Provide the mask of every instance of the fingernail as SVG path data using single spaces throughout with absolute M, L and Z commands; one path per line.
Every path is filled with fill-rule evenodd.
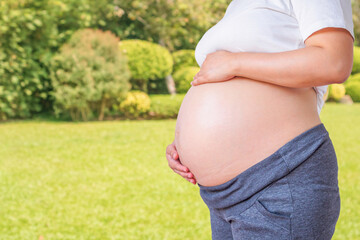
M 173 156 L 174 159 L 176 157 L 176 153 L 174 153 Z

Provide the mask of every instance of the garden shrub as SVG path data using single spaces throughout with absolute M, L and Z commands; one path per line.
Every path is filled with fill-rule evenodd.
M 118 49 L 118 45 L 119 39 L 114 35 L 108 31 L 104 32 L 100 30 L 84 29 L 74 33 L 69 42 L 62 46 L 60 52 L 52 59 L 51 68 L 51 80 L 54 89 L 52 93 L 55 99 L 54 108 L 56 116 L 63 114 L 69 114 L 73 120 L 79 120 L 80 117 L 84 120 L 91 118 L 97 113 L 98 119 L 102 120 L 106 111 L 116 101 L 119 96 L 124 96 L 130 88 L 129 82 L 130 74 L 127 64 L 126 58 Z
M 330 84 L 328 88 L 329 88 L 329 92 L 328 99 L 331 100 L 337 101 L 341 99 L 345 94 L 345 88 L 344 84 Z
M 158 94 L 150 95 L 151 103 L 149 114 L 152 118 L 176 118 L 181 105 L 185 94 L 179 94 L 179 93 L 174 95 L 168 94 Z
M 360 47 L 358 46 L 354 46 L 354 50 L 353 63 L 352 73 L 350 74 L 353 74 L 360 73 Z
M 175 72 L 179 69 L 185 67 L 193 66 L 194 67 L 198 67 L 198 65 L 195 58 L 195 51 L 190 49 L 185 49 L 177 51 L 176 51 L 172 53 L 173 58 L 174 62 L 173 72 Z
M 2 89 L 0 95 L 0 119 L 31 117 L 33 114 L 45 111 L 52 111 L 53 98 L 50 94 L 52 87 L 49 73 L 50 63 L 53 54 L 57 52 L 63 43 L 67 41 L 76 30 L 88 27 L 110 28 L 116 30 L 120 28 L 118 23 L 119 15 L 114 9 L 115 3 L 104 0 L 93 1 L 89 0 L 64 0 L 60 1 L 38 0 L 15 1 L 13 0 L 0 0 L 0 88 Z
M 360 82 L 352 82 L 346 85 L 346 94 L 351 96 L 350 97 L 352 98 L 353 102 L 360 102 Z
M 151 100 L 148 95 L 144 92 L 137 90 L 132 90 L 127 93 L 127 94 L 125 99 L 120 102 L 119 109 L 123 115 L 127 117 L 134 118 L 141 116 L 142 116 L 148 112 L 150 108 L 151 102 Z
M 189 89 L 191 86 L 190 82 L 193 81 L 194 76 L 200 71 L 200 68 L 198 67 L 185 67 L 180 69 L 173 74 L 174 82 L 175 80 L 176 92 L 179 93 L 186 93 Z
M 329 91 L 329 87 L 328 85 L 327 89 L 322 98 L 325 103 L 328 99 Z
M 136 39 L 134 40 L 124 40 L 119 43 L 120 50 L 126 55 L 128 59 L 128 63 L 131 73 L 131 77 L 130 82 L 132 85 L 132 90 L 138 90 L 148 92 L 148 81 L 151 80 L 156 84 L 156 81 L 165 81 L 164 79 L 167 75 L 171 74 L 173 66 L 173 60 L 171 55 L 169 51 L 165 48 L 157 44 L 142 40 Z
M 360 73 L 355 73 L 357 74 L 350 75 L 349 77 L 344 83 L 346 86 L 348 83 L 355 82 L 360 82 Z
M 40 112 L 46 104 L 50 87 L 47 69 L 47 65 L 51 56 L 50 48 L 56 47 L 57 43 L 56 39 L 57 31 L 52 19 L 45 10 L 33 8 L 17 1 L 3 0 L 0 3 L 0 102 L 0 120 L 17 117 L 23 118 L 31 116 L 34 112 Z

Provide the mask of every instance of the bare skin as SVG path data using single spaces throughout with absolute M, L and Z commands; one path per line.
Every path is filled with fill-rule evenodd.
M 337 28 L 327 28 L 316 32 L 305 41 L 306 47 L 302 49 L 287 52 L 273 53 L 232 53 L 221 51 L 209 54 L 200 71 L 194 78 L 194 86 L 201 84 L 213 82 L 220 82 L 229 80 L 234 76 L 242 76 L 255 81 L 263 81 L 282 86 L 294 87 L 295 88 L 316 86 L 344 82 L 350 74 L 352 66 L 353 50 L 353 40 L 350 34 L 346 30 Z M 181 164 L 177 150 L 174 141 L 166 147 L 166 155 L 169 167 L 175 172 L 193 184 L 197 182 L 194 176 L 187 167 Z M 291 83 L 285 79 L 292 79 Z M 329 64 L 334 67 L 329 69 Z M 256 71 L 260 68 L 263 71 Z M 320 62 L 325 64 L 316 64 Z
M 194 176 L 189 170 L 186 166 L 182 165 L 179 159 L 179 155 L 176 149 L 176 147 L 174 141 L 166 147 L 166 159 L 167 157 L 169 167 L 176 173 L 178 174 L 191 183 L 196 184 L 196 180 Z

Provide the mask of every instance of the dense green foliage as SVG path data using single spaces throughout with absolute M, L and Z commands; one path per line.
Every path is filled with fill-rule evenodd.
M 144 92 L 137 90 L 132 90 L 127 93 L 126 98 L 122 101 L 121 101 L 119 106 L 118 108 L 121 112 L 121 113 L 127 117 L 132 118 L 136 118 L 140 116 L 143 116 L 149 111 L 150 107 L 151 101 L 148 95 Z
M 173 74 L 173 76 L 175 83 L 176 87 L 176 91 L 179 93 L 186 93 L 189 89 L 191 86 L 190 82 L 193 81 L 194 76 L 199 72 L 200 68 L 198 67 L 190 67 L 192 66 L 188 67 L 181 68 Z
M 345 94 L 345 88 L 344 84 L 330 84 L 328 88 L 329 88 L 329 91 L 328 100 L 332 100 L 337 101 L 341 99 Z
M 166 0 L 135 0 L 129 1 L 115 0 L 113 3 L 123 11 L 120 20 L 121 25 L 120 27 L 123 38 L 142 39 L 157 43 L 167 48 L 172 52 L 179 49 L 193 49 L 200 38 L 210 27 L 218 22 L 223 16 L 227 7 L 231 0 Z
M 120 51 L 126 55 L 128 59 L 128 63 L 131 73 L 131 78 L 130 82 L 133 90 L 139 90 L 147 92 L 147 85 L 149 80 L 163 79 L 172 72 L 173 64 L 173 60 L 171 55 L 169 51 L 165 48 L 157 44 L 141 40 L 125 40 L 120 42 Z
M 350 75 L 348 79 L 346 80 L 344 84 L 347 85 L 348 83 L 355 82 L 360 82 L 360 73 L 355 74 L 351 75 Z
M 224 14 L 230 0 L 200 0 L 196 1 L 188 0 L 136 0 L 132 1 L 110 0 L 100 0 L 96 1 L 86 0 L 22 0 L 18 1 L 8 0 L 0 0 L 0 120 L 12 118 L 28 118 L 39 112 L 54 111 L 54 99 L 50 93 L 53 88 L 50 78 L 50 62 L 53 55 L 57 53 L 62 45 L 67 42 L 74 32 L 80 29 L 89 28 L 109 30 L 122 39 L 141 39 L 156 43 L 172 52 L 176 55 L 177 50 L 185 49 L 189 50 L 188 57 L 184 55 L 174 58 L 175 62 L 173 72 L 187 65 L 197 66 L 194 58 L 190 53 L 194 48 L 203 34 L 212 26 L 218 22 Z M 164 78 L 147 79 L 147 84 L 143 84 L 143 89 L 147 89 L 147 93 L 166 93 L 167 89 Z M 353 6 L 355 36 L 359 36 L 359 22 L 360 0 L 352 0 Z M 360 54 L 359 47 L 355 47 L 353 74 L 360 71 Z M 182 63 L 177 62 L 181 58 Z M 142 79 L 138 81 L 146 81 Z
M 172 54 L 174 62 L 173 72 L 175 72 L 179 69 L 185 67 L 191 66 L 198 67 L 198 65 L 195 59 L 195 51 L 190 49 L 183 49 L 185 50 L 181 50 L 173 52 Z
M 73 34 L 69 42 L 63 45 L 59 53 L 52 59 L 51 66 L 51 79 L 54 90 L 53 93 L 55 100 L 54 108 L 57 115 L 62 114 L 69 114 L 73 120 L 80 120 L 80 115 L 83 120 L 91 118 L 96 112 L 100 121 L 104 118 L 104 113 L 113 103 L 117 98 L 126 94 L 130 87 L 128 82 L 130 74 L 127 64 L 127 59 L 118 49 L 119 39 L 109 32 L 102 32 L 101 30 L 83 29 Z
M 354 50 L 353 63 L 352 74 L 360 73 L 360 47 L 356 46 L 354 46 Z
M 66 122 L 20 121 L 0 124 L 0 214 L 0 239 L 8 240 L 49 239 L 68 240 L 72 239 L 137 240 L 161 239 L 178 240 L 211 240 L 209 212 L 199 194 L 198 187 L 189 183 L 169 168 L 165 156 L 165 148 L 174 138 L 176 120 L 153 120 L 151 121 L 125 121 L 70 123 Z M 348 105 L 326 103 L 320 116 L 331 137 L 337 154 L 339 167 L 339 184 L 341 199 L 341 212 L 333 240 L 347 239 L 352 240 L 360 239 L 360 184 L 359 146 L 360 142 L 360 104 Z
M 351 0 L 352 6 L 353 19 L 354 27 L 355 43 L 358 47 L 360 44 L 360 0 Z
M 360 102 L 360 82 L 351 82 L 346 85 L 346 94 L 350 95 L 350 96 L 354 102 Z
M 21 117 L 19 118 L 31 117 L 33 113 L 52 110 L 52 99 L 49 93 L 52 88 L 50 81 L 49 70 L 49 65 L 52 55 L 57 52 L 60 46 L 67 41 L 76 30 L 87 27 L 100 28 L 104 28 L 114 26 L 114 24 L 107 25 L 108 22 L 117 22 L 119 18 L 117 13 L 114 9 L 114 4 L 107 0 L 92 1 L 88 0 L 23 0 L 19 1 L 7 0 L 2 0 L 0 3 L 0 120 L 10 118 Z
M 164 94 L 160 94 L 150 95 L 151 103 L 149 114 L 152 118 L 176 118 L 185 94 L 179 94 L 179 93 L 174 95 Z
M 51 48 L 57 46 L 57 29 L 53 27 L 52 23 L 54 20 L 45 10 L 37 9 L 32 7 L 26 7 L 19 3 L 7 1 L 1 1 L 0 4 L 0 120 L 15 117 L 30 117 L 32 112 L 38 112 L 42 110 L 43 106 L 47 105 L 48 92 L 50 88 L 47 71 L 46 67 L 50 58 L 51 52 Z

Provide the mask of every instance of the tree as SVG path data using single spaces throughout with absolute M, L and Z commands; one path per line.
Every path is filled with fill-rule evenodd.
M 190 49 L 194 49 L 198 41 L 207 29 L 208 29 L 222 18 L 230 1 L 228 0 L 199 0 L 195 1 L 191 0 L 137 0 L 131 1 L 115 0 L 114 2 L 121 16 L 120 21 L 124 23 L 121 27 L 125 30 L 120 34 L 126 34 L 121 38 L 137 38 L 157 43 L 172 51 L 185 48 Z M 168 90 L 171 94 L 175 94 L 175 85 L 172 76 L 169 75 L 165 77 Z
M 360 44 L 360 0 L 352 0 L 353 19 L 354 26 L 355 44 L 355 45 L 359 46 Z

